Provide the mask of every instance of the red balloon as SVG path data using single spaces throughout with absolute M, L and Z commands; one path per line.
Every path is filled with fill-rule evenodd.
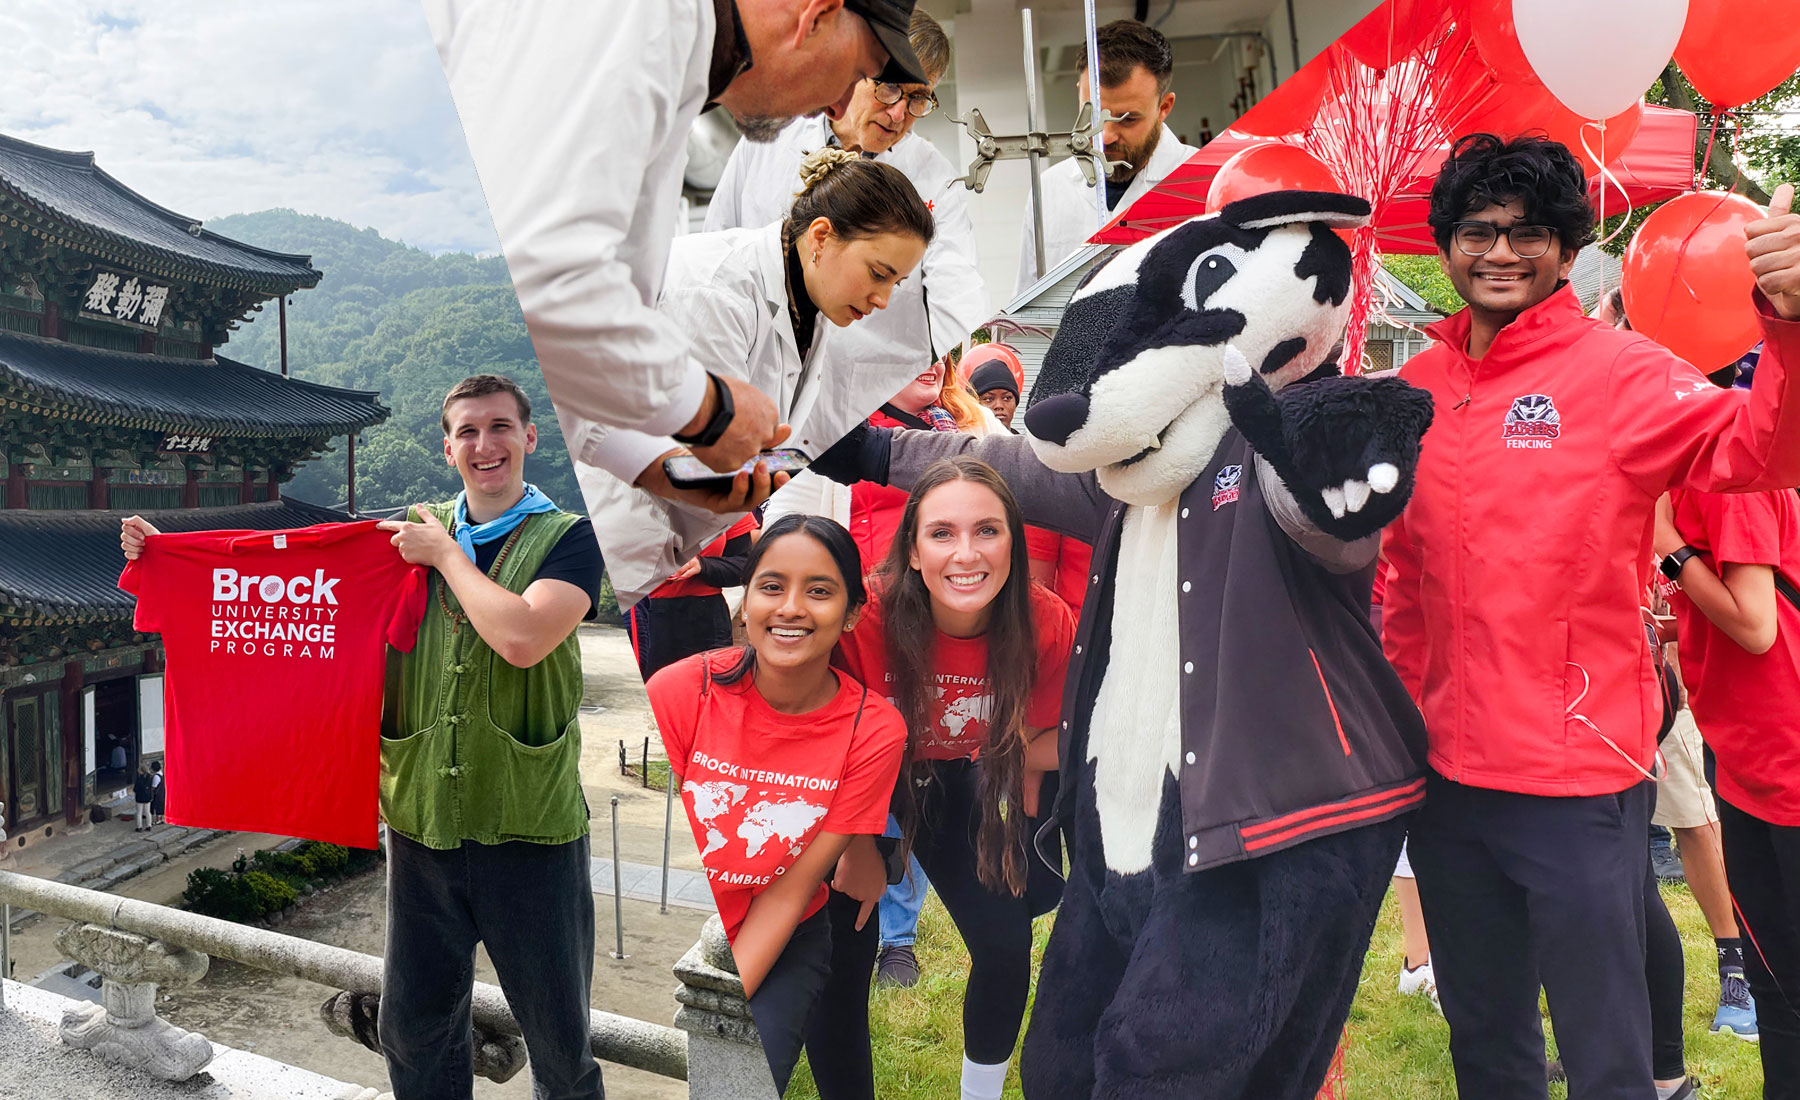
M 1466 97 L 1467 106 L 1450 131 L 1455 136 L 1485 131 L 1507 139 L 1528 134 L 1541 134 L 1565 145 L 1574 153 L 1588 175 L 1597 175 L 1600 162 L 1588 152 L 1603 154 L 1607 165 L 1615 162 L 1636 135 L 1643 119 L 1642 102 L 1606 121 L 1604 135 L 1596 124 L 1567 109 L 1541 82 L 1505 83 L 1494 81 Z
M 1251 136 L 1276 137 L 1308 129 L 1316 116 L 1321 102 L 1328 92 L 1330 67 L 1333 63 L 1333 50 L 1327 48 L 1231 124 L 1232 129 Z
M 1384 71 L 1418 51 L 1444 23 L 1448 13 L 1444 0 L 1387 0 L 1340 37 L 1338 43 L 1350 54 L 1369 68 Z
M 1459 24 L 1468 27 L 1476 48 L 1489 70 L 1502 82 L 1538 81 L 1537 74 L 1526 57 L 1517 37 L 1513 15 L 1512 0 L 1458 0 L 1457 13 Z
M 1343 188 L 1330 168 L 1311 154 L 1295 146 L 1279 142 L 1269 142 L 1250 146 L 1235 154 L 1220 167 L 1214 176 L 1207 195 L 1206 210 L 1214 213 L 1230 202 L 1274 191 L 1299 190 L 1342 192 Z
M 1704 0 L 1692 4 L 1673 58 L 1696 89 L 1717 107 L 1737 107 L 1765 94 L 1800 68 L 1800 20 L 1795 20 L 1793 0 Z
M 1437 53 L 1434 66 L 1428 75 L 1432 86 L 1434 115 L 1438 124 L 1446 134 L 1454 136 L 1470 131 L 1463 124 L 1469 114 L 1486 106 L 1499 85 L 1466 26 L 1458 25 Z
M 1751 293 L 1755 281 L 1746 252 L 1745 226 L 1765 216 L 1762 208 L 1741 196 L 1715 190 L 1684 194 L 1656 209 L 1638 229 L 1626 252 L 1621 285 L 1627 314 L 1634 328 L 1708 374 L 1738 359 L 1758 341 L 1760 333 Z

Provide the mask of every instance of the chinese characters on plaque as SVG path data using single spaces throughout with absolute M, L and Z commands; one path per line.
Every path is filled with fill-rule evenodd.
M 170 288 L 166 286 L 144 284 L 135 276 L 127 278 L 113 272 L 99 272 L 87 291 L 82 307 L 83 311 L 150 327 L 157 327 L 166 304 Z
M 202 453 L 209 452 L 214 438 L 206 436 L 172 434 L 166 436 L 158 448 L 159 452 L 183 452 Z

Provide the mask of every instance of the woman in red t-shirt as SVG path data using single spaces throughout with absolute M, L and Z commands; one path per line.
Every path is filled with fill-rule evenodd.
M 1024 1014 L 1031 977 L 1032 918 L 1055 904 L 1061 878 L 1033 844 L 1044 776 L 1056 769 L 1056 733 L 1074 625 L 1065 603 L 1029 579 L 1023 521 L 1011 492 L 991 466 L 961 456 L 931 466 L 912 489 L 862 623 L 839 643 L 842 665 L 872 690 L 894 699 L 907 722 L 907 762 L 894 801 L 903 833 L 961 934 L 971 958 L 964 1008 L 963 1097 L 999 1098 Z M 833 974 L 806 1042 L 809 1060 L 823 1100 L 873 1097 L 868 1047 L 867 999 L 876 946 L 875 928 L 852 928 L 853 906 L 832 899 Z
M 1681 586 L 1669 599 L 1678 619 L 1680 670 L 1694 720 L 1717 768 L 1713 780 L 1727 880 L 1741 920 L 1744 969 L 1754 1003 L 1767 1096 L 1791 1095 L 1800 1076 L 1800 812 L 1800 610 L 1787 594 L 1800 576 L 1800 500 L 1789 490 L 1736 494 L 1676 489 L 1658 505 L 1654 542 L 1664 573 Z
M 774 522 L 749 552 L 743 613 L 749 644 L 744 650 L 715 650 L 671 664 L 650 679 L 647 692 L 777 1085 L 784 1089 L 801 1050 L 807 1020 L 825 982 L 830 949 L 826 878 L 863 901 L 864 920 L 887 885 L 880 861 L 839 864 L 854 837 L 881 834 L 906 743 L 900 715 L 886 699 L 830 665 L 834 649 L 856 622 L 866 599 L 855 545 L 842 526 L 821 517 L 793 515 Z

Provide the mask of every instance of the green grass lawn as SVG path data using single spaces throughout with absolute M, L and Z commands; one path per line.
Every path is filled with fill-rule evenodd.
M 1349 1022 L 1344 1096 L 1364 1100 L 1441 1100 L 1455 1095 L 1446 1024 L 1425 998 L 1399 996 L 1395 986 L 1402 951 L 1398 911 L 1390 894 L 1379 919 Z M 897 1100 L 945 1100 L 957 1096 L 961 1062 L 961 994 L 969 960 L 951 923 L 933 894 L 923 915 L 917 948 L 924 977 L 915 989 L 876 991 L 872 1006 L 877 1095 Z M 1761 1095 L 1761 1070 L 1754 1044 L 1707 1033 L 1718 995 L 1715 950 L 1701 913 L 1686 887 L 1664 887 L 1662 891 L 1683 938 L 1687 961 L 1686 1050 L 1689 1072 L 1699 1078 L 1704 1097 L 1754 1100 Z M 786 1096 L 814 1100 L 817 1093 L 803 1061 Z M 1040 955 L 1053 917 L 1039 920 L 1035 946 Z M 1006 1092 L 1008 1100 L 1020 1099 L 1016 1061 Z M 1561 1084 L 1551 1088 L 1552 1100 L 1567 1098 Z

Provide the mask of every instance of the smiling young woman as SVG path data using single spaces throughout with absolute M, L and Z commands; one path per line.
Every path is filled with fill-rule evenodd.
M 885 562 L 876 576 L 877 591 L 856 630 L 839 641 L 843 666 L 873 689 L 894 697 L 908 729 L 907 760 L 894 801 L 904 840 L 929 877 L 970 952 L 971 966 L 965 995 L 963 1096 L 998 1098 L 1024 1015 L 1030 982 L 1032 917 L 1051 908 L 1060 892 L 1060 877 L 1032 843 L 1045 774 L 1056 770 L 1056 728 L 1074 625 L 1066 605 L 1028 576 L 1023 518 L 1009 489 L 992 468 L 977 460 L 957 457 L 936 464 L 913 488 Z M 853 904 L 834 897 L 827 910 L 832 916 L 833 974 L 807 1040 L 809 1060 L 823 1100 L 872 1097 L 867 1014 L 869 983 L 877 946 L 874 926 L 852 927 Z
M 904 725 L 892 704 L 830 664 L 835 647 L 856 625 L 866 598 L 854 546 L 844 529 L 826 518 L 794 515 L 773 522 L 748 556 L 743 610 L 748 646 L 696 655 L 659 671 L 647 684 L 651 704 L 778 1088 L 784 1090 L 800 1052 L 806 1024 L 825 981 L 830 945 L 825 885 L 854 839 L 882 833 L 905 742 Z M 854 859 L 838 878 L 872 907 L 887 883 L 875 856 L 876 873 L 853 887 Z

